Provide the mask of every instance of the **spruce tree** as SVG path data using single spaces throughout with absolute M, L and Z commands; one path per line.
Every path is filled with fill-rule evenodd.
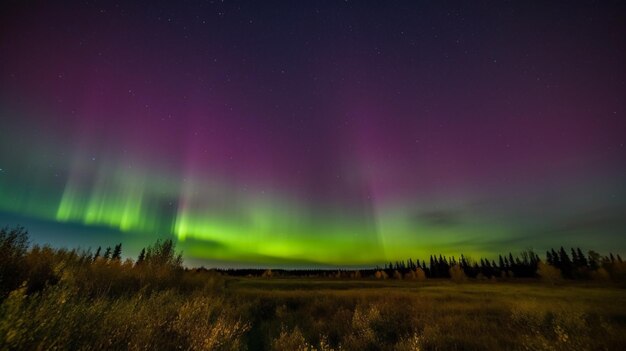
M 575 267 L 579 267 L 580 265 L 580 260 L 578 256 L 576 250 L 575 252 L 574 248 L 571 248 L 571 252 L 573 265 Z
M 552 256 L 554 264 L 555 267 L 560 268 L 561 266 L 561 261 L 557 252 L 553 249 L 551 249 Z
M 146 251 L 143 247 L 137 259 L 136 264 L 137 265 L 139 265 L 143 263 L 145 259 L 145 257 Z
M 554 267 L 554 261 L 552 255 L 550 251 L 546 251 L 546 260 L 549 265 L 553 265 Z
M 122 244 L 120 243 L 116 245 L 115 246 L 112 255 L 112 260 L 121 260 Z
M 101 251 L 101 247 L 99 246 L 93 258 L 94 263 L 100 256 Z
M 103 259 L 105 260 L 109 260 L 111 257 L 111 248 L 109 247 L 107 247 L 104 254 Z
M 577 248 L 577 252 L 580 263 L 580 265 L 586 267 L 588 266 L 588 262 L 585 256 L 580 248 Z
M 561 270 L 566 277 L 571 277 L 572 266 L 572 262 L 567 253 L 563 247 L 561 247 L 559 251 L 559 257 L 561 265 Z

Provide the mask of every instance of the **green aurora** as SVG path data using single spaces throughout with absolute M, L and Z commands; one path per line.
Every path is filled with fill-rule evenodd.
M 430 254 L 494 258 L 503 253 L 563 246 L 626 253 L 626 162 L 625 45 L 623 17 L 597 3 L 592 10 L 555 4 L 539 18 L 533 4 L 510 4 L 512 11 L 465 11 L 462 19 L 436 3 L 329 3 L 321 14 L 316 3 L 280 4 L 282 17 L 256 3 L 209 3 L 202 9 L 192 3 L 153 4 L 139 10 L 130 4 L 79 3 L 73 4 L 10 2 L 0 20 L 0 225 L 26 225 L 35 244 L 96 249 L 123 243 L 124 255 L 131 258 L 157 238 L 175 238 L 190 265 L 229 267 L 311 267 L 370 266 L 407 258 L 428 260 Z

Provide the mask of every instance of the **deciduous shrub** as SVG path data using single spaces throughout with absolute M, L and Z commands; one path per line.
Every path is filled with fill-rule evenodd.
M 28 247 L 28 232 L 22 227 L 11 228 L 6 227 L 0 229 L 0 300 L 4 297 L 11 291 L 19 287 L 26 278 L 28 273 L 28 268 L 25 257 Z
M 562 279 L 561 271 L 551 265 L 547 264 L 541 261 L 538 265 L 537 273 L 541 278 L 543 280 L 550 283 L 554 283 Z
M 449 269 L 449 273 L 451 278 L 454 282 L 463 282 L 467 280 L 467 277 L 459 264 L 453 266 Z

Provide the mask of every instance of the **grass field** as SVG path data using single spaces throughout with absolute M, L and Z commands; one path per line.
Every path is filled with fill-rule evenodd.
M 351 350 L 382 349 L 416 350 L 421 349 L 564 349 L 619 349 L 626 344 L 626 291 L 622 289 L 578 284 L 546 285 L 533 281 L 458 284 L 447 281 L 412 282 L 408 281 L 347 281 L 292 279 L 242 279 L 227 281 L 228 288 L 239 301 L 254 301 L 253 308 L 257 320 L 251 331 L 252 335 L 259 335 L 251 344 L 259 348 L 271 346 L 283 350 L 294 349 L 305 340 L 319 347 L 321 342 Z M 261 343 L 263 331 L 279 329 L 283 331 L 272 345 Z
M 587 283 L 544 284 L 535 280 L 497 281 L 454 283 L 448 280 L 404 281 L 318 279 L 310 278 L 237 278 L 217 276 L 209 273 L 197 273 L 192 279 L 205 282 L 202 287 L 187 291 L 169 289 L 118 296 L 85 297 L 67 285 L 52 286 L 40 293 L 28 296 L 16 289 L 2 304 L 0 310 L 0 339 L 2 349 L 108 349 L 282 350 L 505 350 L 620 350 L 626 343 L 626 290 L 618 286 L 604 286 Z

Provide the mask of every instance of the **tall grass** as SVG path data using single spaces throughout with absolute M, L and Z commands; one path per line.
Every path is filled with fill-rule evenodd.
M 55 349 L 119 349 L 142 350 L 169 349 L 200 350 L 238 350 L 243 348 L 241 337 L 249 328 L 249 324 L 231 310 L 224 307 L 223 300 L 200 294 L 183 295 L 179 292 L 168 290 L 145 295 L 141 293 L 128 297 L 111 299 L 106 297 L 87 298 L 71 288 L 57 286 L 35 295 L 27 296 L 24 289 L 14 290 L 0 307 L 0 348 L 22 350 Z

